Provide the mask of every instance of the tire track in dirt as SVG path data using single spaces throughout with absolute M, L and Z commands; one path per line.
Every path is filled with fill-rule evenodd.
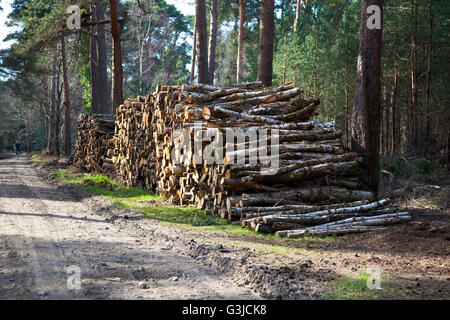
M 23 282 L 28 282 L 33 288 L 31 292 L 31 298 L 44 298 L 51 290 L 56 297 L 63 299 L 71 297 L 67 292 L 65 271 L 67 261 L 61 249 L 56 246 L 60 240 L 57 232 L 52 232 L 51 218 L 45 215 L 53 212 L 49 209 L 53 205 L 52 201 L 45 201 L 41 200 L 42 193 L 28 187 L 26 183 L 38 183 L 39 188 L 45 188 L 34 178 L 32 173 L 27 170 L 26 162 L 13 161 L 17 164 L 12 166 L 11 175 L 4 179 L 0 177 L 0 190 L 2 217 L 0 218 L 3 226 L 7 225 L 21 237 L 9 237 L 15 251 L 23 263 L 30 266 L 33 279 L 19 279 Z M 35 240 L 43 236 L 47 241 L 37 244 Z M 15 184 L 11 184 L 12 180 Z
M 252 299 L 257 297 L 247 289 L 238 287 L 225 280 L 215 268 L 207 268 L 194 259 L 182 256 L 169 251 L 160 250 L 150 239 L 134 234 L 132 230 L 106 217 L 99 216 L 93 207 L 94 202 L 66 189 L 49 185 L 38 176 L 27 158 L 23 156 L 20 160 L 12 159 L 0 160 L 0 247 L 2 248 L 0 256 L 0 298 L 7 299 L 159 299 Z M 81 269 L 81 291 L 68 291 L 66 268 L 72 264 Z

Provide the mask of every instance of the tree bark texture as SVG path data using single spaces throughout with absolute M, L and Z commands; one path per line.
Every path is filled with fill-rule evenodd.
M 245 5 L 244 0 L 239 0 L 239 25 L 238 46 L 237 66 L 236 83 L 240 83 L 242 81 L 243 67 L 243 60 L 244 54 L 243 56 L 244 36 L 244 32 L 245 10 Z
M 218 21 L 218 15 L 217 0 L 211 0 L 210 13 L 210 29 L 209 52 L 209 84 L 214 84 L 215 66 L 216 60 L 215 62 L 216 46 L 217 41 Z
M 117 3 L 116 0 L 109 0 L 110 7 L 111 23 L 111 32 L 113 40 L 113 51 L 112 80 L 112 100 L 114 109 L 118 107 L 123 101 L 123 74 L 122 59 L 120 37 L 118 21 Z
M 196 43 L 197 47 L 198 73 L 198 83 L 209 83 L 208 66 L 208 61 L 207 38 L 206 10 L 205 0 L 196 0 L 196 18 L 197 30 L 196 35 L 197 39 Z
M 262 0 L 261 3 L 260 34 L 259 43 L 258 66 L 258 80 L 262 81 L 264 85 L 268 86 L 272 86 L 273 63 L 274 29 L 274 0 Z
M 373 192 L 375 197 L 378 198 L 379 172 L 379 167 L 380 97 L 381 61 L 382 29 L 368 29 L 367 24 L 368 15 L 367 10 L 368 6 L 372 5 L 376 5 L 380 7 L 382 17 L 383 0 L 362 0 L 362 5 L 360 28 L 360 41 L 356 75 L 355 92 L 355 104 L 353 116 L 352 148 L 359 156 L 363 157 L 363 171 L 361 169 L 360 182 L 368 187 L 369 190 Z

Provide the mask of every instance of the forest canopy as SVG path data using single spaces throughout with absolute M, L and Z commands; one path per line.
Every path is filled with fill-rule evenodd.
M 2 103 L 0 110 L 0 149 L 9 148 L 16 139 L 20 139 L 27 150 L 42 150 L 48 146 L 50 121 L 55 117 L 57 149 L 62 149 L 64 139 L 65 119 L 71 119 L 70 134 L 75 137 L 76 120 L 80 113 L 90 113 L 100 102 L 92 101 L 93 83 L 92 37 L 97 37 L 97 66 L 104 66 L 106 76 L 98 90 L 98 96 L 105 98 L 104 105 L 113 113 L 112 99 L 113 39 L 110 30 L 110 9 L 108 1 L 94 0 L 61 1 L 53 0 L 14 0 L 7 25 L 14 28 L 5 40 L 15 40 L 11 47 L 0 51 L 0 92 Z M 449 8 L 447 0 L 386 0 L 383 7 L 380 151 L 387 155 L 399 154 L 431 156 L 443 150 L 448 144 L 450 114 L 448 93 L 449 73 Z M 274 11 L 273 85 L 292 83 L 303 89 L 307 97 L 320 97 L 320 120 L 335 120 L 345 134 L 349 146 L 352 126 L 351 116 L 354 105 L 355 75 L 358 51 L 361 2 L 349 0 L 276 0 Z M 180 84 L 190 82 L 195 17 L 185 15 L 173 5 L 161 0 L 117 1 L 123 72 L 123 98 L 148 95 L 159 84 Z M 211 33 L 212 2 L 217 6 L 217 43 L 214 54 L 213 83 L 222 86 L 230 85 L 238 81 L 247 82 L 256 81 L 258 74 L 258 54 L 261 1 L 206 0 L 206 32 Z M 81 8 L 82 28 L 78 31 L 66 30 L 68 4 L 77 5 Z M 70 93 L 70 115 L 64 115 L 68 101 L 64 99 L 64 90 Z M 98 27 L 93 28 L 93 7 L 97 8 Z M 68 80 L 64 87 L 64 69 Z M 63 42 L 65 63 L 61 54 Z M 194 82 L 198 74 L 195 67 Z

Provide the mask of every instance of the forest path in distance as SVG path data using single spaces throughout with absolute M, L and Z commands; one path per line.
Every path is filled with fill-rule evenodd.
M 203 265 L 196 259 L 179 255 L 140 234 L 136 234 L 128 227 L 124 218 L 111 215 L 101 214 L 92 199 L 85 198 L 67 188 L 50 185 L 36 173 L 27 155 L 21 155 L 19 159 L 12 157 L 0 160 L 0 299 L 258 299 L 257 295 L 245 288 L 236 285 L 225 279 L 223 275 L 214 268 Z M 77 279 L 81 280 L 81 285 L 77 286 Z

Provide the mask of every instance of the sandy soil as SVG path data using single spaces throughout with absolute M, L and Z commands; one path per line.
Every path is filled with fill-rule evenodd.
M 259 297 L 247 289 L 231 284 L 216 268 L 207 266 L 192 258 L 180 255 L 164 248 L 147 237 L 128 227 L 125 219 L 114 216 L 114 212 L 100 215 L 96 213 L 99 205 L 94 198 L 85 198 L 68 188 L 49 185 L 38 174 L 24 154 L 20 159 L 11 158 L 0 160 L 0 299 L 255 299 Z M 74 274 L 68 266 L 77 266 L 81 272 L 81 289 L 73 285 Z

